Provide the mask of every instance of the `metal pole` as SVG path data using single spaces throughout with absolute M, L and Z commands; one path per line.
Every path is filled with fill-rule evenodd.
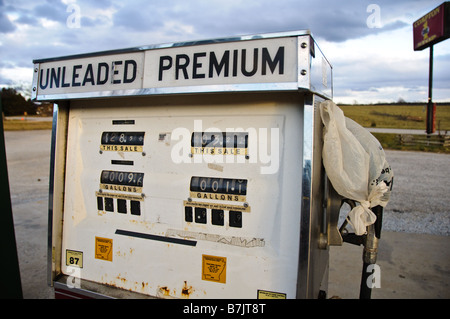
M 429 73 L 428 94 L 427 113 L 427 117 L 426 134 L 430 134 L 434 133 L 433 128 L 433 112 L 434 114 L 432 99 L 432 94 L 433 72 L 433 45 L 430 46 L 429 65 Z
M 2 262 L 0 262 L 0 273 L 2 277 L 0 281 L 0 299 L 22 299 L 23 297 L 20 276 L 20 272 L 16 244 L 12 211 L 9 186 L 4 137 L 3 122 L 3 118 L 0 119 L 0 246 L 2 257 Z M 0 98 L 0 114 L 2 114 L 2 110 L 1 97 Z
M 377 218 L 374 224 L 369 226 L 368 227 L 364 245 L 363 258 L 363 265 L 360 288 L 360 299 L 371 299 L 372 285 L 368 281 L 369 277 L 373 276 L 374 267 L 372 272 L 370 272 L 369 266 L 376 264 L 377 255 L 378 253 L 378 244 L 381 237 L 382 218 L 383 212 L 383 207 L 379 206 L 376 206 L 372 208 L 373 213 L 377 216 Z
M 368 280 L 370 275 L 371 277 L 372 273 L 368 271 L 370 270 L 367 268 L 372 264 L 370 263 L 363 262 L 362 274 L 361 279 L 360 290 L 360 294 L 359 298 L 362 299 L 371 299 L 371 296 L 372 288 L 368 286 Z

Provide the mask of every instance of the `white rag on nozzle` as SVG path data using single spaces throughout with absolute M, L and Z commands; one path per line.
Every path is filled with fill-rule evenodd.
M 366 227 L 376 222 L 376 216 L 370 209 L 378 205 L 385 207 L 388 203 L 392 184 L 393 172 L 386 160 L 384 151 L 377 139 L 365 129 L 351 119 L 345 117 L 341 109 L 331 101 L 325 101 L 320 104 L 320 113 L 324 128 L 323 163 L 328 177 L 335 190 L 343 197 L 354 200 L 360 203 L 350 211 L 347 218 L 357 235 L 363 235 L 366 231 Z

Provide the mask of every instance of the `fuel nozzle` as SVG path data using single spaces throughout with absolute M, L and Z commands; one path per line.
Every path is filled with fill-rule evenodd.
M 363 260 L 366 263 L 372 264 L 376 263 L 377 256 L 378 250 L 378 245 L 380 237 L 381 229 L 382 217 L 383 207 L 377 206 L 371 209 L 377 217 L 376 222 L 373 224 L 367 227 L 367 233 L 365 237 L 364 245 Z

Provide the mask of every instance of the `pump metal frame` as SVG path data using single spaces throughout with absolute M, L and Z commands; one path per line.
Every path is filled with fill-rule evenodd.
M 61 246 L 63 215 L 64 189 L 68 120 L 70 109 L 70 100 L 92 98 L 105 98 L 155 95 L 242 92 L 260 92 L 264 91 L 281 92 L 296 91 L 306 101 L 298 106 L 303 107 L 303 158 L 299 159 L 303 167 L 302 179 L 301 202 L 300 249 L 298 267 L 298 279 L 297 298 L 318 298 L 321 289 L 326 290 L 321 284 L 327 285 L 328 277 L 328 244 L 320 244 L 321 232 L 326 234 L 330 211 L 322 209 L 327 200 L 326 189 L 327 182 L 321 159 L 322 145 L 322 128 L 318 104 L 325 99 L 331 99 L 333 94 L 332 77 L 332 68 L 316 44 L 309 30 L 298 31 L 197 41 L 156 45 L 54 58 L 34 60 L 35 66 L 32 99 L 44 101 L 54 101 L 54 106 L 51 151 L 48 219 L 48 284 L 62 290 L 75 292 L 85 297 L 110 297 L 115 298 L 136 297 L 136 294 L 82 280 L 80 289 L 69 289 L 67 284 L 68 276 L 61 274 Z M 71 59 L 183 46 L 274 38 L 277 37 L 299 37 L 297 82 L 274 83 L 237 84 L 218 86 L 201 86 L 154 88 L 134 90 L 44 95 L 40 95 L 37 84 L 40 63 Z M 320 229 L 310 228 L 312 224 L 324 225 Z M 328 82 L 329 86 L 323 86 L 324 82 Z M 324 79 L 324 66 L 327 72 Z

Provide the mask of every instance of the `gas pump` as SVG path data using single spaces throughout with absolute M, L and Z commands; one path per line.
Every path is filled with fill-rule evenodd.
M 34 60 L 33 100 L 55 102 L 52 142 L 49 208 L 48 283 L 55 288 L 55 297 L 135 298 L 316 298 L 325 296 L 327 289 L 329 246 L 339 234 L 332 215 L 341 204 L 330 195 L 333 191 L 322 163 L 323 129 L 320 111 L 322 103 L 332 99 L 332 68 L 308 30 L 149 46 L 38 60 Z

